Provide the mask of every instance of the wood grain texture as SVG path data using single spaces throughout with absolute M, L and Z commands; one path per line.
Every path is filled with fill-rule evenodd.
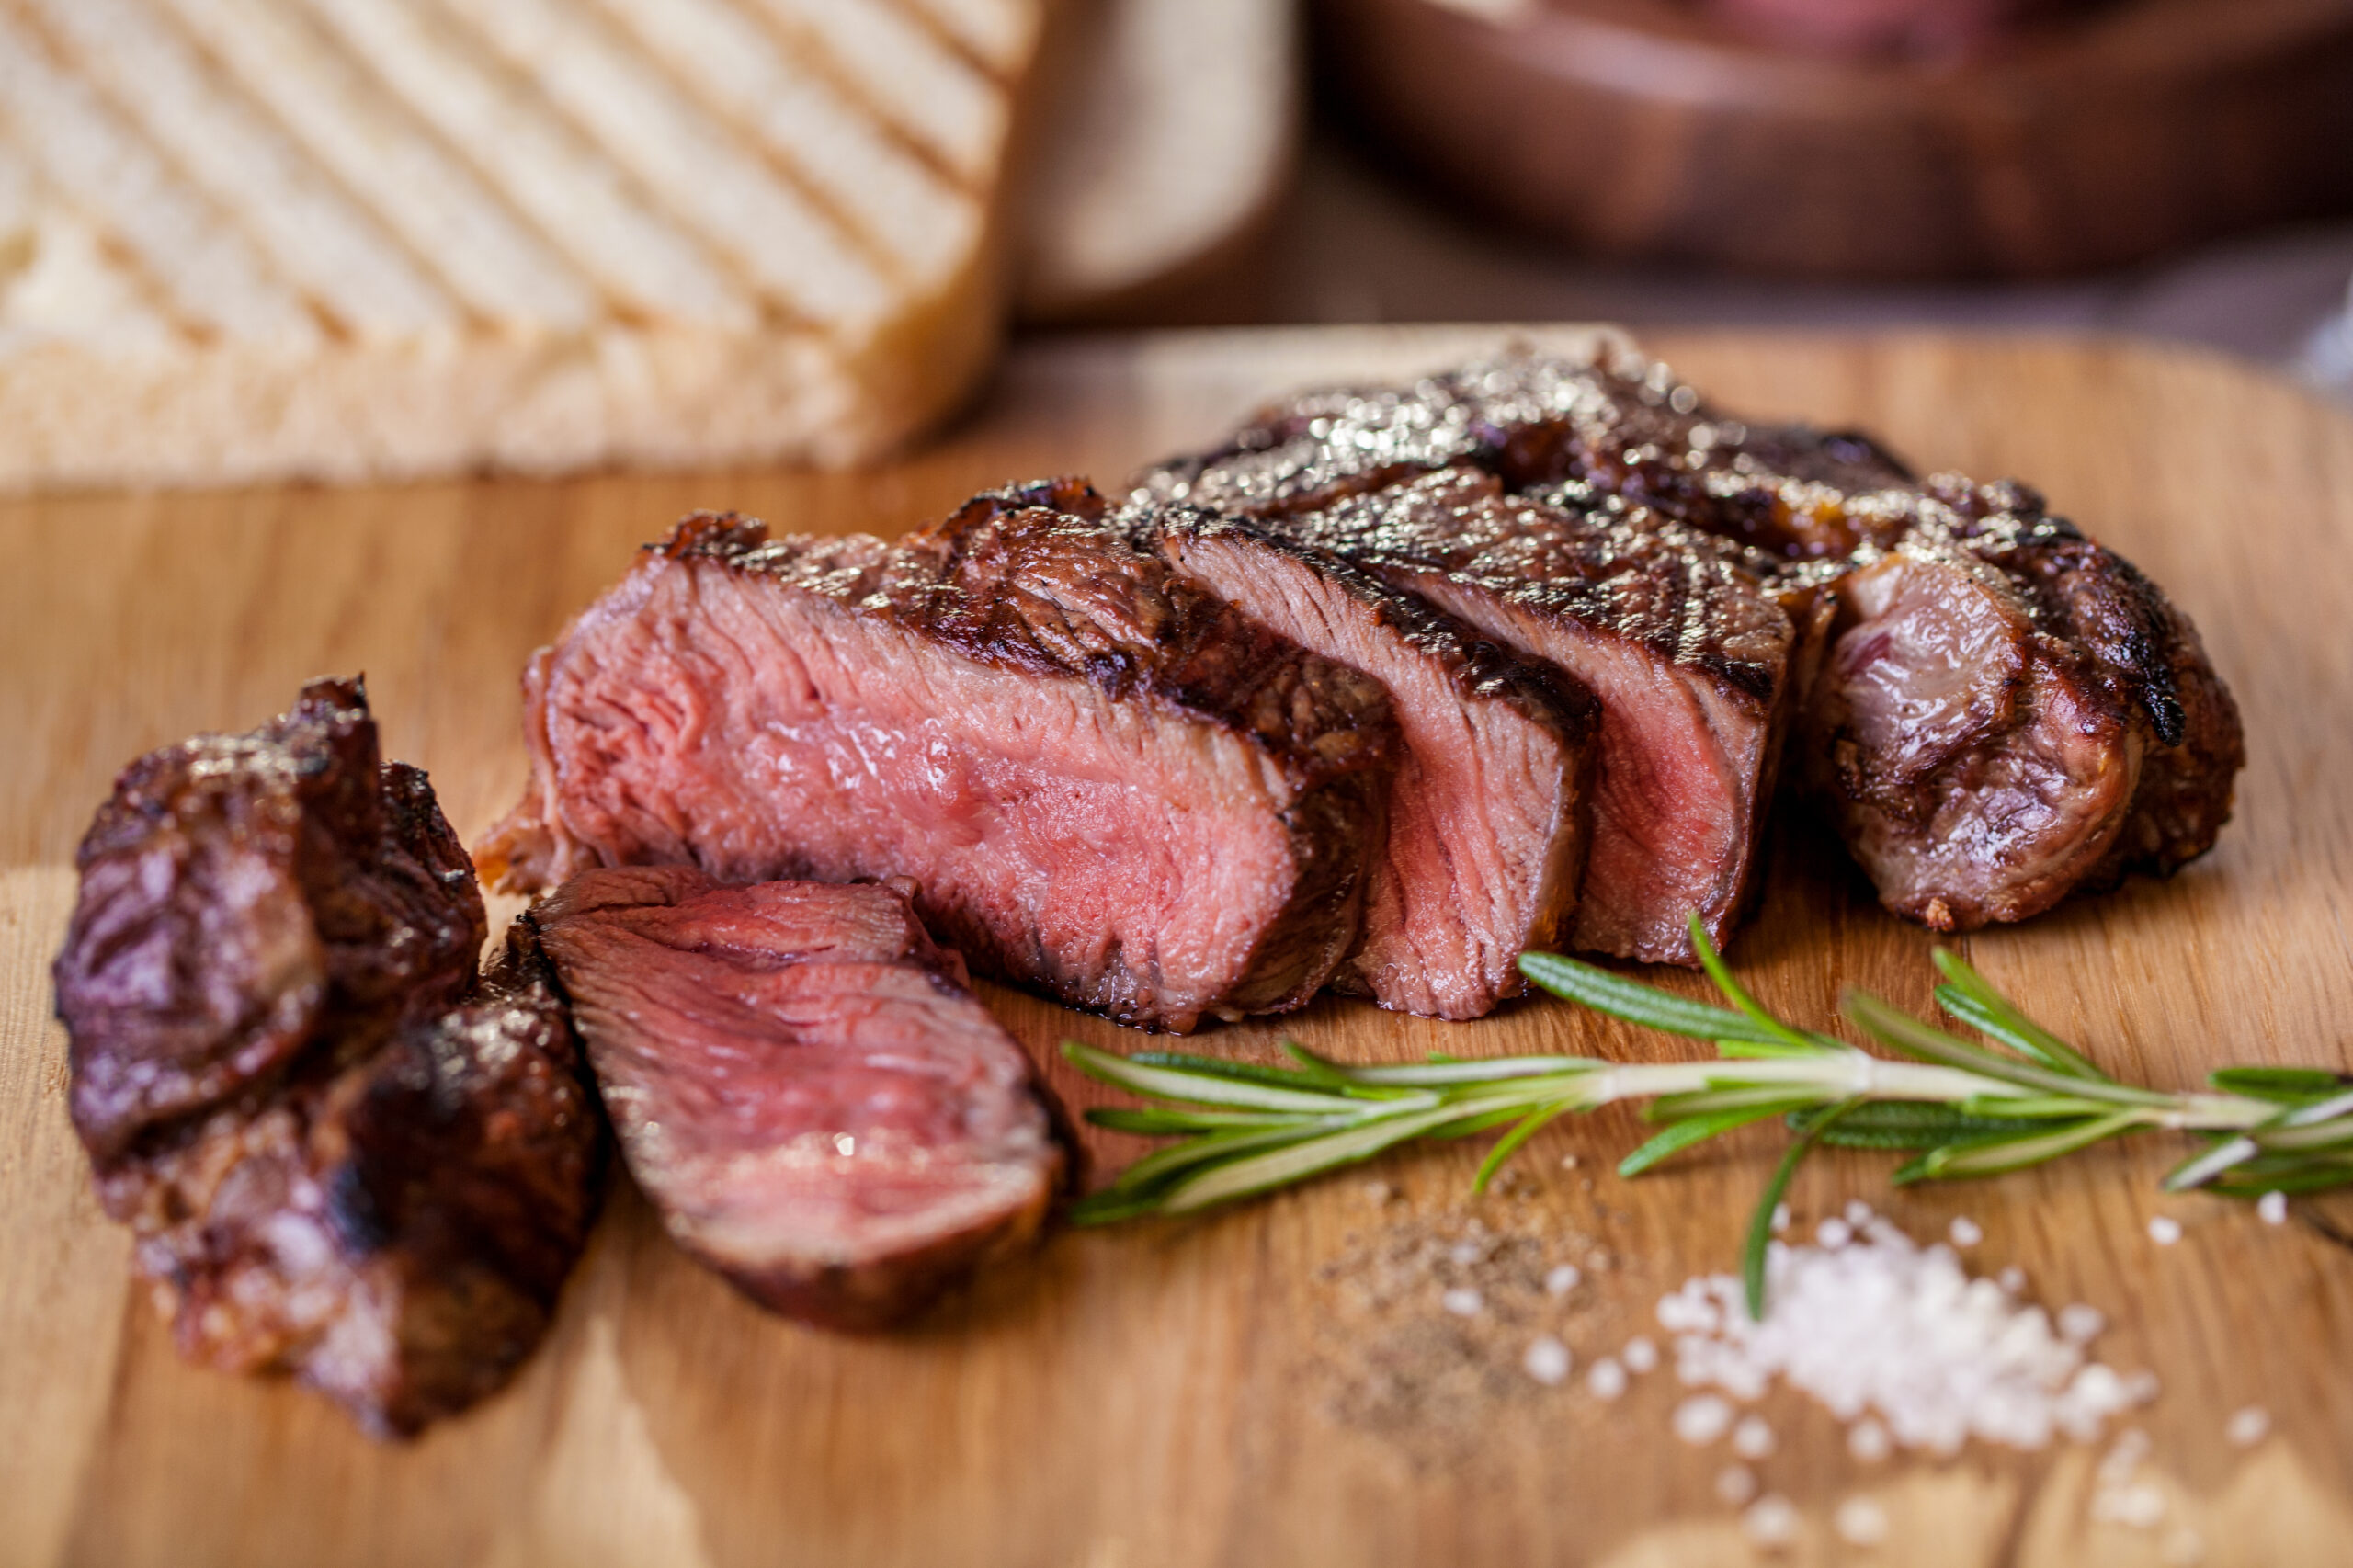
M 922 457 L 865 476 L 767 472 L 24 502 L 0 514 L 0 1563 L 166 1564 L 1050 1565 L 1735 1563 L 1749 1551 L 1711 1483 L 1727 1456 L 1671 1438 L 1672 1378 L 1654 1372 L 1615 1405 L 1508 1376 L 1449 1449 L 1351 1416 L 1336 1396 L 1364 1346 L 1334 1335 L 1329 1264 L 1385 1227 L 1481 1221 L 1588 1266 L 1553 1324 L 1585 1363 L 1650 1326 L 1651 1304 L 1689 1274 L 1727 1268 L 1778 1136 L 1765 1131 L 1627 1184 L 1607 1169 L 1639 1136 L 1631 1112 L 1552 1127 L 1525 1152 L 1517 1194 L 1467 1199 L 1476 1146 L 1407 1151 L 1369 1172 L 1398 1190 L 1384 1205 L 1354 1176 L 1199 1221 L 1066 1235 L 900 1336 L 834 1338 L 767 1318 L 676 1253 L 634 1193 L 617 1191 L 547 1346 L 506 1394 L 404 1449 L 372 1445 L 311 1395 L 183 1367 L 127 1274 L 124 1236 L 98 1217 L 63 1111 L 63 1032 L 48 1021 L 47 968 L 72 892 L 63 865 L 115 767 L 199 728 L 244 728 L 283 707 L 305 676 L 365 669 L 392 754 L 426 766 L 460 830 L 478 835 L 522 782 L 516 680 L 525 656 L 686 506 L 736 506 L 790 528 L 901 529 L 990 483 L 1060 469 L 1115 476 L 1302 382 L 1438 366 L 1507 335 L 1466 328 L 1279 332 L 1073 342 L 1017 355 L 979 420 Z M 1735 409 L 1870 425 L 1924 464 L 2025 475 L 2185 603 L 2245 708 L 2252 759 L 2220 850 L 2183 873 L 1963 944 L 1972 960 L 2118 1071 L 2179 1085 L 2222 1059 L 2353 1066 L 2353 420 L 2222 361 L 2120 346 L 1708 336 L 1652 344 Z M 2194 1528 L 2209 1564 L 2342 1563 L 2353 1520 L 2353 1255 L 2324 1235 L 2353 1205 L 2313 1203 L 2278 1228 L 2219 1199 L 2159 1198 L 2154 1181 L 2179 1147 L 2156 1141 L 1986 1185 L 1889 1192 L 1884 1158 L 1824 1156 L 1800 1178 L 1801 1213 L 1864 1195 L 1923 1237 L 1966 1212 L 1985 1227 L 1976 1267 L 2023 1266 L 2040 1300 L 2104 1310 L 2103 1358 L 2164 1380 L 2143 1419 L 2171 1515 L 2154 1532 L 2089 1519 L 2093 1450 L 1858 1465 L 1826 1414 L 1781 1392 L 1763 1403 L 1780 1442 L 1761 1474 L 1805 1511 L 1793 1562 L 1843 1561 L 1830 1513 L 1859 1491 L 1886 1504 L 1897 1533 L 1873 1561 L 1923 1564 L 2159 1562 Z M 1848 983 L 1926 1007 L 1927 937 L 1882 915 L 1836 849 L 1786 815 L 1771 840 L 1768 895 L 1733 955 L 1767 1003 L 1822 1020 Z M 1545 1002 L 1450 1026 L 1325 1000 L 1288 1022 L 1220 1030 L 1218 1048 L 1263 1054 L 1285 1032 L 1345 1058 L 1553 1049 L 1651 1057 L 1674 1048 Z M 1141 1037 L 1011 992 L 991 992 L 1011 1028 L 1041 1055 L 1064 1036 L 1133 1050 Z M 2250 1451 L 2223 1441 L 2226 1415 L 2250 1403 L 2273 1413 L 2277 1435 Z M 2188 1226 L 2180 1245 L 2155 1248 L 2143 1227 L 2160 1210 Z M 1141 1145 L 1099 1137 L 1107 1165 Z M 1101 1097 L 1056 1069 L 1074 1101 Z

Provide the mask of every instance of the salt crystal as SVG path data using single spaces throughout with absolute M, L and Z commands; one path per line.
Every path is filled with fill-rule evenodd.
M 1458 1316 L 1470 1317 L 1479 1314 L 1484 1307 L 1483 1296 L 1478 1290 L 1465 1287 L 1448 1289 L 1439 1299 L 1444 1311 Z
M 1614 1401 L 1625 1392 L 1628 1382 L 1627 1375 L 1622 1366 L 1613 1358 L 1605 1357 L 1596 1361 L 1587 1373 L 1587 1389 L 1594 1396 L 1605 1401 Z
M 1574 1289 L 1583 1277 L 1579 1269 L 1574 1264 L 1561 1264 L 1550 1269 L 1544 1277 L 1543 1286 L 1546 1292 L 1552 1297 L 1563 1297 Z
M 1850 1451 L 1868 1463 L 1899 1446 L 1949 1456 L 1972 1439 L 2035 1451 L 2062 1437 L 2088 1442 L 2152 1392 L 2086 1353 L 2103 1320 L 2087 1305 L 2052 1316 L 2002 1283 L 1971 1277 L 1951 1246 L 1918 1244 L 1883 1219 L 1870 1218 L 1860 1233 L 1843 1217 L 1822 1221 L 1818 1246 L 1772 1242 L 1765 1258 L 1769 1314 L 1761 1323 L 1747 1317 L 1741 1281 L 1727 1275 L 1693 1279 L 1658 1302 L 1657 1320 L 1672 1335 L 1677 1378 L 1686 1385 L 1750 1403 L 1779 1379 L 1808 1393 L 1850 1426 Z
M 1572 1153 L 1565 1155 L 1560 1163 L 1563 1169 L 1574 1171 L 1578 1168 L 1580 1162 L 1578 1154 Z
M 2102 1483 L 2119 1485 L 2128 1481 L 2147 1457 L 2153 1445 L 2146 1433 L 2139 1428 L 2131 1428 L 2121 1433 L 2108 1453 L 2103 1456 L 2097 1473 Z
M 2105 1316 L 2096 1308 L 2084 1303 L 2074 1303 L 2061 1310 L 2056 1320 L 2062 1336 L 2073 1344 L 2083 1345 L 2097 1337 L 2105 1326 Z
M 1858 1230 L 1865 1229 L 1874 1217 L 1874 1212 L 1868 1204 L 1859 1199 L 1851 1199 L 1845 1205 L 1843 1215 L 1848 1224 Z
M 1630 1372 L 1640 1374 L 1648 1372 L 1657 1368 L 1659 1358 L 1655 1345 L 1648 1337 L 1637 1336 L 1629 1341 L 1620 1352 L 1620 1359 Z
M 2268 1434 L 2271 1427 L 2271 1419 L 2267 1410 L 2260 1406 L 2252 1405 L 2241 1409 L 2229 1417 L 2225 1428 L 2225 1437 L 2234 1447 L 2246 1448 L 2259 1444 Z
M 1523 1360 L 1524 1369 L 1531 1378 L 1547 1386 L 1556 1386 L 1565 1381 L 1571 1369 L 1572 1358 L 1569 1349 L 1558 1337 L 1548 1335 L 1539 1336 L 1529 1345 Z
M 1611 1256 L 1606 1248 L 1597 1247 L 1588 1254 L 1586 1262 L 1587 1267 L 1596 1272 L 1605 1272 L 1610 1267 L 1612 1261 Z
M 2169 1216 L 2158 1215 L 2151 1218 L 2147 1225 L 2147 1233 L 2151 1240 L 2158 1245 L 2172 1245 L 2180 1240 L 2183 1233 L 2181 1223 Z
M 1745 1465 L 1735 1464 L 1726 1467 L 1718 1473 L 1714 1488 L 1717 1498 L 1729 1506 L 1741 1506 L 1755 1497 L 1758 1484 L 1756 1474 Z
M 1449 1261 L 1459 1267 L 1470 1267 L 1480 1262 L 1484 1256 L 1484 1250 L 1477 1242 L 1466 1242 L 1455 1244 L 1449 1251 Z
M 1745 1460 L 1760 1460 L 1770 1456 L 1775 1449 L 1776 1442 L 1770 1427 L 1761 1417 L 1752 1415 L 1741 1419 L 1732 1433 L 1732 1446 L 1735 1453 Z
M 1858 1547 L 1876 1546 L 1886 1540 L 1890 1523 L 1884 1509 L 1874 1498 L 1855 1495 L 1842 1502 L 1834 1514 L 1833 1528 L 1842 1540 Z
M 1779 1234 L 1786 1232 L 1791 1222 L 1791 1210 L 1786 1201 L 1777 1203 L 1772 1212 L 1770 1223 L 1770 1229 L 1774 1233 Z
M 2025 1277 L 2023 1269 L 2014 1265 L 2004 1267 L 1996 1277 L 1997 1281 L 2003 1290 L 2012 1295 L 2016 1295 L 2024 1290 Z
M 2153 1483 L 2137 1483 L 2130 1485 L 2095 1490 L 2089 1511 L 2094 1518 L 2139 1529 L 2153 1529 L 2164 1520 L 2166 1506 L 2164 1492 Z
M 1686 1400 L 1677 1408 L 1672 1418 L 1673 1430 L 1681 1440 L 1692 1446 L 1706 1446 L 1722 1437 L 1733 1422 L 1733 1415 L 1731 1405 L 1715 1395 L 1698 1395 Z
M 1749 1539 L 1760 1547 L 1773 1548 L 1789 1545 L 1796 1539 L 1801 1522 L 1799 1512 L 1789 1500 L 1777 1494 L 1768 1494 L 1754 1503 L 1743 1516 L 1743 1527 Z
M 2286 1195 L 2282 1191 L 2273 1190 L 2263 1194 L 2256 1205 L 2258 1214 L 2265 1223 L 2275 1225 L 2283 1224 L 2288 1217 L 2288 1206 Z
M 1949 1228 L 1949 1240 L 1957 1248 L 1969 1248 L 1979 1244 L 1984 1240 L 1984 1232 L 1978 1224 L 1966 1216 L 1954 1218 Z

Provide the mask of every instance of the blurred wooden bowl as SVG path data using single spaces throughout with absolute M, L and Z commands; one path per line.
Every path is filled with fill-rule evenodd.
M 1871 61 L 1775 50 L 1666 0 L 1316 0 L 1321 59 L 1362 124 L 1395 154 L 1471 205 L 1593 254 L 1703 263 L 1765 272 L 1863 278 L 2049 276 L 2126 265 L 2252 225 L 2353 210 L 2353 0 L 2127 0 L 2018 30 L 1995 51 L 1952 62 Z

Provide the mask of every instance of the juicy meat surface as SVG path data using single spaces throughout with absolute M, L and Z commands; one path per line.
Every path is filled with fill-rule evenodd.
M 2232 781 L 2245 755 L 2236 709 L 2188 619 L 2134 569 L 2013 487 L 1967 493 L 1947 483 L 1954 506 L 1930 496 L 1919 524 L 1890 551 L 1867 551 L 1839 585 L 1836 640 L 1806 722 L 1809 780 L 1892 910 L 1945 931 L 2029 917 L 2076 891 L 2099 891 L 2135 869 L 2166 873 L 2211 846 L 2229 811 Z
M 909 1315 L 971 1271 L 1032 1244 L 1064 1176 L 1066 1159 L 1029 1058 L 969 989 L 961 961 L 933 944 L 897 888 L 783 881 L 724 887 L 691 867 L 591 869 L 540 902 L 529 916 L 563 977 L 632 1175 L 681 1244 L 770 1309 L 836 1327 L 876 1327 Z
M 1867 517 L 1824 517 L 1812 485 L 1842 499 L 1909 483 L 1909 471 L 1865 435 L 1789 426 L 1751 426 L 1716 412 L 1662 366 L 1634 357 L 1591 364 L 1516 351 L 1402 387 L 1313 391 L 1260 411 L 1213 452 L 1163 463 L 1138 482 L 1150 495 L 1240 516 L 1264 516 L 1313 508 L 1441 469 L 1467 464 L 1494 473 L 1512 491 L 1574 481 L 1709 531 L 1791 555 L 1844 554 Z
M 1183 1032 L 1203 1017 L 1277 1012 L 1303 1004 L 1357 946 L 1366 862 L 1382 838 L 1395 729 L 1379 683 L 1280 639 L 1134 546 L 1086 486 L 1063 482 L 985 495 L 908 540 L 771 539 L 763 524 L 705 515 L 690 518 L 536 658 L 525 684 L 533 777 L 524 800 L 480 851 L 484 870 L 518 888 L 546 888 L 597 865 L 692 864 L 726 881 L 913 878 L 924 920 L 983 969 L 1133 1024 Z
M 485 921 L 479 889 L 420 772 L 379 760 L 374 726 L 358 683 L 319 682 L 288 715 L 246 737 L 207 737 L 153 755 L 130 767 L 84 844 L 84 887 L 56 971 L 60 1011 L 71 1032 L 72 1100 L 106 1211 L 133 1229 L 136 1266 L 157 1288 L 183 1356 L 227 1370 L 288 1372 L 338 1401 L 371 1433 L 407 1436 L 501 1387 L 541 1337 L 593 1217 L 603 1159 L 603 1122 L 563 1007 L 527 933 L 517 933 L 486 981 L 473 973 Z
M 220 1104 L 280 1070 L 324 1031 L 368 1033 L 453 999 L 471 983 L 487 925 L 472 868 L 419 770 L 378 760 L 374 725 L 358 682 L 313 682 L 288 713 L 247 735 L 203 735 L 142 757 L 124 770 L 78 849 L 81 892 L 54 973 L 58 1011 L 71 1032 L 73 1120 L 95 1157 L 114 1156 L 151 1126 Z
M 1696 962 L 1687 922 L 1697 912 L 1713 940 L 1722 941 L 1752 888 L 1761 818 L 1771 795 L 1787 713 L 1797 630 L 1778 600 L 1707 539 L 1669 524 L 1506 493 L 1494 474 L 1463 466 L 1272 520 L 1272 526 L 1332 550 L 1511 647 L 1567 672 L 1597 698 L 1600 713 L 1590 846 L 1571 939 L 1575 948 L 1653 961 Z
M 1312 651 L 1375 676 L 1387 688 L 1403 743 L 1388 807 L 1389 834 L 1370 868 L 1363 941 L 1333 980 L 1336 989 L 1368 994 L 1385 1007 L 1449 1019 L 1475 1018 L 1525 988 L 1515 963 L 1521 950 L 1555 946 L 1573 914 L 1585 860 L 1597 710 L 1589 693 L 1556 668 L 1512 655 L 1415 597 L 1399 592 L 1332 552 L 1267 529 L 1185 507 L 1144 506 L 1131 512 L 1130 522 L 1176 566 L 1256 620 Z
M 2244 747 L 2236 710 L 2187 617 L 2129 563 L 2049 512 L 2028 487 L 1937 475 L 1925 481 L 1865 435 L 1748 423 L 1722 413 L 1662 367 L 1632 359 L 1586 366 L 1518 353 L 1394 389 L 1312 392 L 1261 413 L 1216 452 L 1165 464 L 1140 482 L 1143 494 L 1269 519 L 1304 516 L 1462 465 L 1492 475 L 1507 493 L 1598 498 L 1630 524 L 1660 517 L 1719 538 L 1791 615 L 1798 632 L 1789 700 L 1804 717 L 1808 780 L 1893 910 L 1946 929 L 2028 917 L 2075 891 L 2104 889 L 2132 869 L 2166 873 L 2210 848 L 2227 816 Z M 1811 630 L 1835 616 L 1840 642 L 1817 685 Z

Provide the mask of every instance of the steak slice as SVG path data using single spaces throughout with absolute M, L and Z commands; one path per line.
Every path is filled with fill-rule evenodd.
M 1359 937 L 1365 866 L 1382 836 L 1395 730 L 1379 684 L 1255 624 L 1106 524 L 1102 498 L 1073 481 L 978 497 L 944 523 L 895 546 L 870 540 L 771 540 L 764 525 L 731 517 L 691 517 L 535 660 L 525 687 L 534 775 L 525 799 L 482 849 L 483 869 L 515 888 L 544 888 L 594 866 L 686 863 L 729 881 L 913 878 L 923 919 L 983 969 L 1133 1024 L 1183 1032 L 1207 1015 L 1226 1018 L 1297 1007 L 1328 980 Z
M 1796 629 L 1780 603 L 1711 540 L 1659 519 L 1506 494 L 1494 475 L 1468 467 L 1445 470 L 1317 510 L 1270 519 L 1272 525 L 1358 562 L 1394 586 L 1417 594 L 1490 637 L 1568 672 L 1599 699 L 1600 720 L 1590 849 L 1571 939 L 1573 947 L 1652 961 L 1697 962 L 1686 921 L 1695 912 L 1721 943 L 1751 889 L 1760 819 L 1770 799 L 1790 698 Z
M 883 885 L 790 882 L 723 887 L 692 867 L 588 870 L 541 902 L 529 915 L 563 977 L 632 1174 L 680 1244 L 769 1309 L 831 1326 L 869 1329 L 905 1317 L 972 1271 L 1032 1244 L 1064 1176 L 1066 1160 L 1029 1057 L 971 992 L 960 960 L 932 943 L 902 892 Z
M 501 1387 L 541 1337 L 593 1217 L 603 1158 L 603 1123 L 563 1008 L 526 932 L 515 935 L 487 982 L 473 975 L 485 917 L 471 869 L 418 770 L 379 761 L 373 722 L 358 683 L 319 682 L 289 714 L 246 737 L 202 737 L 132 764 L 83 845 L 84 886 L 56 971 L 59 1007 L 71 1031 L 72 1101 L 107 1213 L 133 1229 L 135 1266 L 155 1285 L 184 1357 L 229 1370 L 284 1370 L 338 1401 L 372 1434 L 407 1436 Z
M 1370 995 L 1385 1007 L 1448 1019 L 1475 1018 L 1525 988 L 1515 961 L 1524 949 L 1554 947 L 1574 911 L 1586 853 L 1597 709 L 1589 693 L 1557 668 L 1509 654 L 1415 597 L 1397 591 L 1325 549 L 1188 507 L 1138 507 L 1129 519 L 1177 568 L 1257 621 L 1313 652 L 1373 676 L 1387 688 L 1403 743 L 1388 808 L 1388 838 L 1370 868 L 1363 942 L 1334 978 L 1336 989 Z
M 1165 464 L 1141 481 L 1144 493 L 1266 517 L 1290 517 L 1462 463 L 1494 474 L 1512 492 L 1581 495 L 1713 534 L 1779 599 L 1800 629 L 1790 700 L 1808 714 L 1808 778 L 1892 909 L 1953 930 L 2032 915 L 2075 890 L 2104 889 L 2132 869 L 2166 873 L 2211 847 L 2227 816 L 2244 747 L 2236 710 L 2187 618 L 2123 559 L 2086 540 L 2025 486 L 1936 475 L 1924 482 L 1867 436 L 1751 424 L 1721 413 L 1665 369 L 1633 358 L 1595 366 L 1516 353 L 1399 389 L 1313 392 L 1258 415 L 1217 452 Z M 1829 681 L 1811 696 L 1809 627 L 1835 613 L 1845 641 Z

